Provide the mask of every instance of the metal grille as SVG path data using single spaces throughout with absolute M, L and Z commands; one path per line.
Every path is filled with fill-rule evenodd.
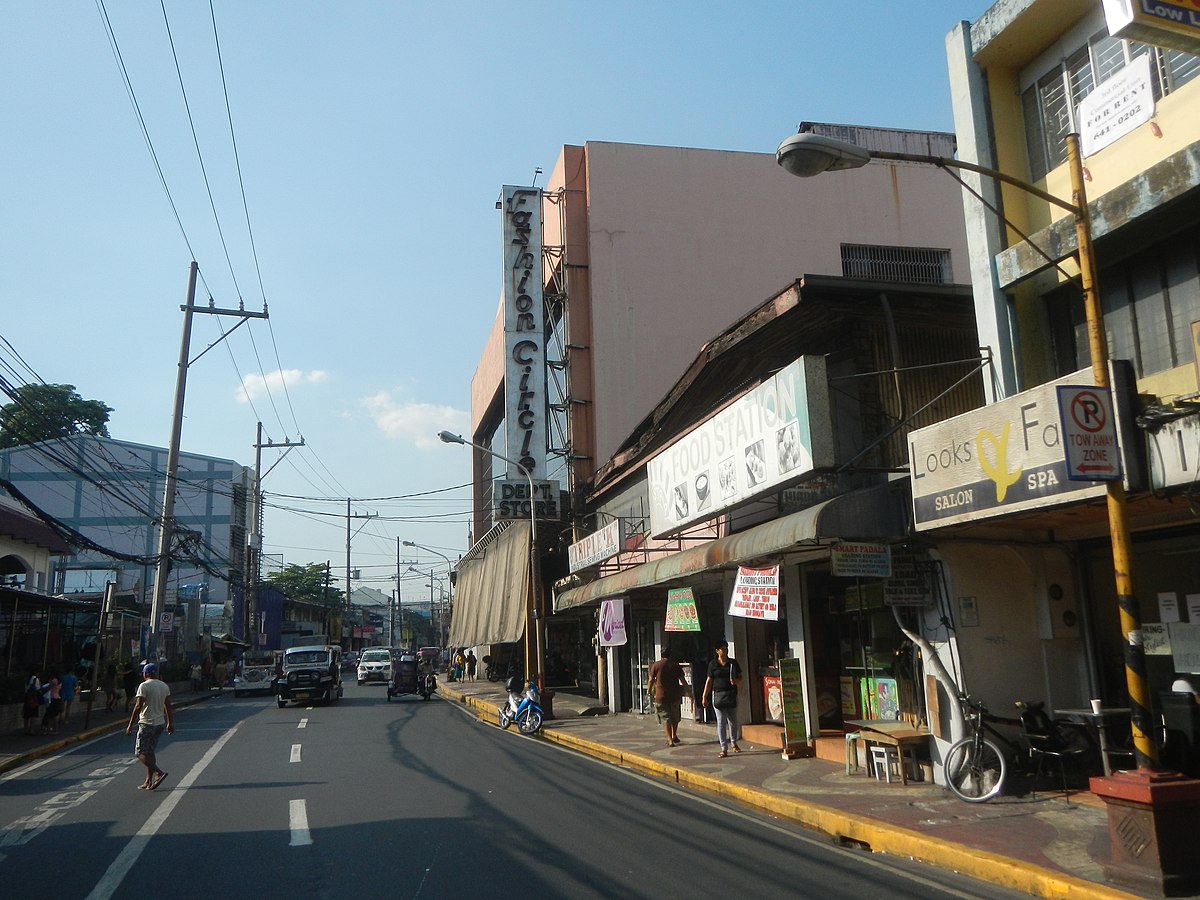
M 846 277 L 883 281 L 928 284 L 952 284 L 951 254 L 948 249 L 878 246 L 872 245 L 842 244 L 841 249 L 842 274 Z

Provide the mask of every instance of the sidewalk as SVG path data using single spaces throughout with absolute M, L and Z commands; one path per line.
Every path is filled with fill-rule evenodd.
M 715 728 L 685 720 L 679 727 L 680 746 L 667 748 L 662 727 L 653 715 L 600 713 L 593 698 L 559 691 L 553 697 L 555 719 L 545 722 L 544 739 L 695 790 L 721 796 L 824 833 L 837 842 L 919 860 L 1041 897 L 1108 898 L 1139 896 L 1106 884 L 1102 865 L 1109 853 L 1108 816 L 1101 800 L 1086 792 L 1072 792 L 1068 800 L 1052 790 L 1029 797 L 1000 798 L 984 804 L 967 804 L 937 785 L 877 781 L 862 772 L 847 776 L 842 765 L 815 758 L 784 760 L 779 751 L 741 741 L 743 752 L 719 760 Z M 499 683 L 475 682 L 438 683 L 441 697 L 472 707 L 482 719 L 496 723 L 496 709 L 507 696 Z
M 123 699 L 118 702 L 116 710 L 109 712 L 104 707 L 103 695 L 92 707 L 89 721 L 86 702 L 77 702 L 72 705 L 70 722 L 64 723 L 60 720 L 56 734 L 24 734 L 19 704 L 4 705 L 0 723 L 0 775 L 38 758 L 57 751 L 73 743 L 81 742 L 117 730 L 123 731 L 130 718 Z M 172 706 L 177 709 L 217 696 L 215 691 L 208 693 L 192 692 L 185 683 L 172 685 Z

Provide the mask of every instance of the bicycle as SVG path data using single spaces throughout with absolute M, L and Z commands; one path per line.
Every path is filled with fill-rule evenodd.
M 975 803 L 985 802 L 999 795 L 1003 790 L 1008 772 L 1007 757 L 994 742 L 984 736 L 984 730 L 993 731 L 984 720 L 988 710 L 982 701 L 973 701 L 965 694 L 959 697 L 969 734 L 952 745 L 947 752 L 944 765 L 946 784 L 954 794 L 964 801 Z

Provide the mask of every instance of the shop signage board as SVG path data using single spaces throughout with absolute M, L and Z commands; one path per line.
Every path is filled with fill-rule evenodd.
M 1153 117 L 1155 105 L 1152 87 L 1149 54 L 1141 54 L 1109 77 L 1088 94 L 1078 105 L 1078 118 L 1080 123 L 1081 151 L 1086 158 L 1103 149 L 1147 122 Z
M 779 613 L 779 566 L 758 569 L 739 567 L 737 573 L 728 611 L 729 615 L 752 619 L 777 621 Z
M 519 480 L 499 480 L 494 483 L 494 518 L 498 520 L 522 519 L 527 520 L 531 519 L 530 482 L 526 479 Z M 536 515 L 539 520 L 559 521 L 561 517 L 560 508 L 560 482 L 551 480 L 534 480 L 533 485 L 536 507 Z
M 788 657 L 780 659 L 778 667 L 782 699 L 785 746 L 806 743 L 808 739 L 804 689 L 800 659 Z
M 573 573 L 597 564 L 616 555 L 620 549 L 620 521 L 615 519 L 602 528 L 586 536 L 579 541 L 568 546 L 569 573 Z
M 912 432 L 909 438 L 915 529 L 921 530 L 1101 497 L 1106 489 L 1103 483 L 1072 481 L 1068 476 L 1063 446 L 1056 388 L 1060 385 L 1094 385 L 1090 370 L 1084 370 L 987 406 Z
M 778 492 L 781 487 L 811 472 L 833 465 L 833 438 L 824 357 L 801 357 L 702 422 L 699 426 L 663 449 L 647 463 L 651 533 L 657 538 L 677 533 L 690 524 L 707 520 L 728 509 L 765 494 Z
M 621 646 L 627 644 L 627 632 L 625 618 L 625 597 L 621 596 L 601 600 L 599 635 L 600 646 Z
M 502 189 L 502 253 L 503 267 L 502 300 L 505 340 L 504 416 L 506 427 L 506 453 L 535 478 L 545 474 L 547 459 L 547 396 L 546 357 L 542 281 L 542 191 L 538 188 L 505 185 Z M 510 461 L 508 476 L 515 480 L 522 478 L 522 472 Z
M 1195 0 L 1103 0 L 1104 11 L 1109 32 L 1111 36 L 1173 49 L 1192 54 L 1200 54 L 1200 7 Z
M 1059 385 L 1057 389 L 1059 409 L 1068 478 L 1075 481 L 1116 480 L 1122 476 L 1121 457 L 1112 407 L 1111 394 L 1107 390 L 1093 386 Z
M 887 544 L 863 542 L 840 542 L 833 545 L 830 552 L 831 575 L 845 577 L 889 578 L 892 573 L 891 546 Z
M 701 631 L 694 596 L 691 588 L 669 589 L 667 602 L 665 631 L 696 632 Z

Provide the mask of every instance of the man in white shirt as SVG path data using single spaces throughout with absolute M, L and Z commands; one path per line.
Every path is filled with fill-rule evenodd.
M 157 666 L 153 663 L 147 663 L 142 667 L 143 681 L 138 687 L 134 705 L 126 732 L 132 735 L 135 722 L 138 726 L 135 748 L 136 757 L 146 768 L 146 780 L 138 789 L 155 790 L 169 774 L 157 767 L 156 754 L 157 742 L 164 729 L 171 735 L 174 730 L 169 686 L 157 678 Z

